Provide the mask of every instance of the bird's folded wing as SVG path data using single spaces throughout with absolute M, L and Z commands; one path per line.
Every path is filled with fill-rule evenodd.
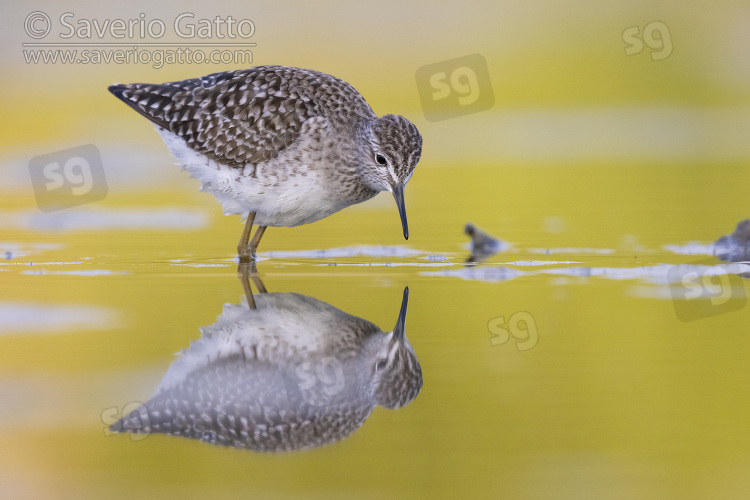
M 110 86 L 110 91 L 148 119 L 184 139 L 189 147 L 221 163 L 238 167 L 272 159 L 297 139 L 306 120 L 317 117 L 328 118 L 329 112 L 340 110 L 344 100 L 354 103 L 354 113 L 372 115 L 371 109 L 355 89 L 345 82 L 315 71 L 275 66 L 263 66 L 249 69 L 217 73 L 200 78 L 162 84 L 135 84 Z

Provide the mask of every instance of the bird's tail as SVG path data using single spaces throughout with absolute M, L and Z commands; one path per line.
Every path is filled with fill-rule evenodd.
M 125 432 L 132 433 L 144 433 L 146 434 L 151 432 L 151 421 L 147 406 L 143 405 L 120 419 L 111 425 L 110 424 L 109 430 L 114 433 L 121 433 Z
M 116 84 L 108 87 L 109 91 L 136 111 L 160 127 L 168 129 L 171 122 L 188 120 L 195 114 L 197 107 L 190 103 L 192 99 L 190 81 L 159 84 L 145 84 L 141 83 L 127 84 Z

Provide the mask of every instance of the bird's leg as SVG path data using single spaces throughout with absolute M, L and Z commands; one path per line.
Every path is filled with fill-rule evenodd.
M 240 263 L 247 263 L 251 261 L 251 253 L 248 246 L 248 242 L 255 216 L 255 212 L 249 212 L 247 218 L 245 226 L 237 248 L 239 256 Z M 254 255 L 253 251 L 252 255 Z
M 258 293 L 268 293 L 266 288 L 260 277 L 257 273 L 258 272 L 255 272 L 251 275 L 253 282 L 258 290 Z
M 251 309 L 255 309 L 256 305 L 250 284 L 250 277 L 260 293 L 267 293 L 267 290 L 258 273 L 255 261 L 252 261 L 248 263 L 240 263 L 238 267 L 238 277 L 243 287 L 249 308 Z
M 250 246 L 249 250 L 252 257 L 254 259 L 256 255 L 256 251 L 260 241 L 267 227 L 268 226 L 259 226 L 252 238 L 250 242 Z
M 251 274 L 254 282 L 257 274 L 254 262 L 246 263 L 241 262 L 238 267 L 238 277 L 243 287 L 249 308 L 254 310 L 256 307 L 251 287 L 248 279 Z

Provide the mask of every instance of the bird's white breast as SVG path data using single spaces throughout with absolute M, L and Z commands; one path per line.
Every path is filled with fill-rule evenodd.
M 324 157 L 314 148 L 309 147 L 309 134 L 303 133 L 299 141 L 283 151 L 274 159 L 239 168 L 222 164 L 190 148 L 184 140 L 170 131 L 157 127 L 168 148 L 176 157 L 181 166 L 202 183 L 201 190 L 215 195 L 221 204 L 225 215 L 239 214 L 245 217 L 250 212 L 256 212 L 255 224 L 265 226 L 283 226 L 288 227 L 315 222 L 349 206 L 351 202 L 342 199 L 328 179 Z

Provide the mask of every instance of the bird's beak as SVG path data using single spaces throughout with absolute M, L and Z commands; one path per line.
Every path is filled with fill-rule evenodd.
M 405 337 L 405 322 L 408 305 L 409 290 L 406 286 L 403 293 L 402 303 L 398 319 L 393 331 L 393 338 L 402 342 Z
M 405 207 L 404 196 L 404 184 L 399 183 L 393 186 L 392 191 L 394 197 L 397 205 L 402 223 L 404 238 L 408 240 L 409 235 L 407 219 Z

